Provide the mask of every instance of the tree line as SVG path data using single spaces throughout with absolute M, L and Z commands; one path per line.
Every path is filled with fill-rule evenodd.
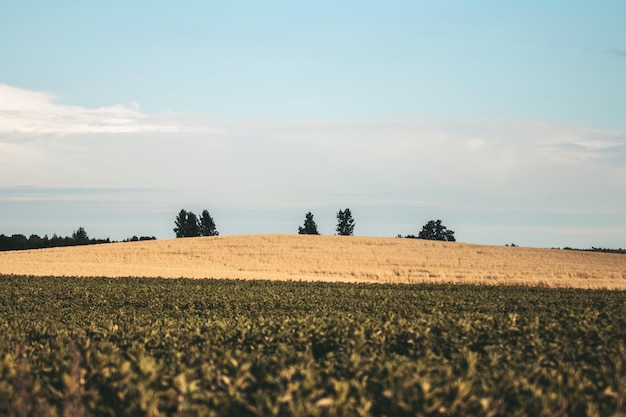
M 116 242 L 109 239 L 98 239 L 90 238 L 84 228 L 80 226 L 71 236 L 61 237 L 56 234 L 49 238 L 47 234 L 43 237 L 33 233 L 29 238 L 22 234 L 14 234 L 9 236 L 0 233 L 0 251 L 38 249 L 56 247 L 84 245 Z M 214 220 L 207 210 L 203 210 L 199 218 L 193 212 L 182 209 L 176 218 L 174 231 L 177 237 L 219 236 Z M 429 220 L 417 235 L 410 234 L 405 236 L 400 235 L 396 237 L 455 242 L 455 232 L 443 225 L 441 220 Z M 355 224 L 350 208 L 344 209 L 340 209 L 337 213 L 336 235 L 353 236 Z M 313 215 L 310 211 L 305 214 L 304 225 L 298 227 L 298 234 L 320 235 Z M 564 246 L 563 250 L 585 251 L 626 254 L 626 249 L 610 249 L 604 248 L 578 249 Z M 155 236 L 132 236 L 122 242 L 130 242 L 150 240 L 156 240 Z M 513 247 L 518 246 L 511 243 Z
M 337 215 L 337 222 L 336 231 L 337 235 L 346 236 L 352 236 L 354 231 L 355 223 L 349 207 L 344 210 L 340 209 Z M 306 212 L 304 225 L 298 227 L 298 234 L 318 235 L 320 234 L 311 212 Z
M 47 234 L 42 237 L 34 233 L 28 237 L 22 234 L 15 234 L 8 236 L 0 233 L 0 251 L 39 249 L 57 247 L 85 245 L 109 243 L 115 243 L 110 238 L 102 239 L 90 238 L 84 228 L 81 225 L 71 236 L 60 237 L 55 233 L 49 238 Z M 155 236 L 142 236 L 140 237 L 134 236 L 122 241 L 127 242 L 150 240 L 156 240 Z
M 626 254 L 626 249 L 618 248 L 620 249 L 601 248 L 593 247 L 590 249 L 581 249 L 568 247 L 564 247 L 563 250 L 581 251 L 594 252 L 612 253 L 619 254 Z
M 193 212 L 182 209 L 176 217 L 174 231 L 177 238 L 207 236 L 219 236 L 216 225 L 212 217 L 205 208 L 200 217 L 196 216 Z M 418 235 L 407 235 L 406 238 L 412 238 L 455 242 L 454 231 L 448 229 L 443 225 L 441 220 L 431 220 L 423 226 Z M 344 209 L 340 209 L 337 214 L 336 234 L 342 236 L 353 236 L 356 224 L 350 208 Z M 305 218 L 303 226 L 298 226 L 298 234 L 316 235 L 320 235 L 313 215 L 310 211 L 305 214 Z
M 55 233 L 50 239 L 47 234 L 43 238 L 34 233 L 28 237 L 22 234 L 14 234 L 9 236 L 0 233 L 0 251 L 17 250 L 36 249 L 56 247 L 109 243 L 111 242 L 109 238 L 103 239 L 94 239 L 90 238 L 82 226 L 73 232 L 72 236 L 60 237 Z
M 406 238 L 413 238 L 431 240 L 435 240 L 455 242 L 454 231 L 448 229 L 443 225 L 441 220 L 431 220 L 422 227 L 422 229 L 417 236 L 413 235 L 407 235 Z M 355 223 L 349 208 L 341 210 L 337 213 L 337 222 L 336 231 L 337 235 L 348 236 L 352 236 L 354 231 Z M 305 216 L 304 226 L 298 227 L 298 234 L 310 234 L 319 235 L 315 221 L 311 212 L 307 212 Z
M 44 248 L 109 243 L 113 242 L 108 238 L 104 239 L 92 239 L 81 225 L 71 236 L 61 237 L 55 233 L 50 239 L 47 234 L 43 238 L 35 234 L 28 237 L 22 234 L 14 234 L 9 236 L 0 233 L 0 251 L 38 249 Z M 176 217 L 174 231 L 177 238 L 205 236 L 219 236 L 215 222 L 206 208 L 199 217 L 191 211 L 182 209 Z M 433 240 L 455 241 L 454 232 L 443 226 L 441 220 L 433 220 L 424 225 L 421 232 L 417 236 L 408 234 L 405 238 L 415 238 Z M 336 234 L 342 236 L 353 236 L 356 223 L 350 209 L 346 208 L 337 212 Z M 298 227 L 298 234 L 320 235 L 313 215 L 310 211 L 305 214 L 304 225 Z M 129 242 L 151 240 L 156 240 L 155 236 L 134 236 L 122 241 Z

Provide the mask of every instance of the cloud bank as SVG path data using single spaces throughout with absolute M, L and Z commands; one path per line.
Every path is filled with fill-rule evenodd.
M 0 84 L 0 133 L 32 133 L 58 135 L 63 134 L 118 133 L 163 132 L 173 133 L 194 130 L 201 130 L 210 129 L 210 126 L 196 123 L 190 126 L 178 124 L 175 116 L 170 114 L 148 115 L 140 113 L 139 103 L 133 102 L 128 105 L 116 105 L 92 109 L 79 106 L 64 105 L 56 103 L 56 94 L 27 90 Z
M 386 116 L 364 119 L 228 120 L 201 114 L 144 114 L 137 105 L 117 105 L 95 109 L 57 104 L 55 95 L 0 85 L 0 204 L 62 202 L 106 204 L 111 211 L 160 209 L 167 213 L 185 207 L 209 207 L 228 212 L 291 210 L 304 212 L 316 208 L 332 211 L 342 207 L 356 207 L 369 216 L 361 221 L 363 234 L 395 235 L 402 224 L 447 215 L 471 231 L 487 223 L 504 227 L 538 226 L 529 222 L 554 221 L 555 216 L 571 217 L 561 228 L 595 227 L 599 219 L 626 219 L 626 132 L 595 128 L 579 124 L 559 124 L 533 120 L 429 120 L 416 115 Z M 243 230 L 234 225 L 244 223 L 233 218 L 230 233 L 286 232 L 272 219 L 275 229 Z M 368 222 L 378 226 L 367 230 Z

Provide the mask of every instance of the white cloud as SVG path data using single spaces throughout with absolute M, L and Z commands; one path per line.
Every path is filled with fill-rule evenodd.
M 558 187 L 560 192 L 570 187 L 569 181 L 584 174 L 597 178 L 605 175 L 604 184 L 624 183 L 615 179 L 616 172 L 623 168 L 624 161 L 610 162 L 608 158 L 626 146 L 626 133 L 581 126 L 521 120 L 444 120 L 436 121 L 410 117 L 384 117 L 364 119 L 259 120 L 227 121 L 197 114 L 143 114 L 136 103 L 93 109 L 55 104 L 54 95 L 0 85 L 0 136 L 2 185 L 55 184 L 78 186 L 88 182 L 103 186 L 162 184 L 171 187 L 181 183 L 188 188 L 202 187 L 208 177 L 221 178 L 226 185 L 214 187 L 234 200 L 276 201 L 277 196 L 304 198 L 307 193 L 341 193 L 347 191 L 385 193 L 416 193 L 426 189 L 471 192 L 528 193 Z
M 215 129 L 211 126 L 199 124 L 187 126 L 170 114 L 147 115 L 140 112 L 138 103 L 133 101 L 128 106 L 116 105 L 92 109 L 79 106 L 64 105 L 55 103 L 56 96 L 50 93 L 27 90 L 0 84 L 0 133 L 76 134 L 95 133 L 178 132 L 193 130 L 208 131 Z
M 136 207 L 173 209 L 213 207 L 269 210 L 320 207 L 376 207 L 382 212 L 395 206 L 408 213 L 484 212 L 483 216 L 520 217 L 574 211 L 585 217 L 625 214 L 626 200 L 626 132 L 599 129 L 577 124 L 562 124 L 523 120 L 427 120 L 417 117 L 382 117 L 361 119 L 259 120 L 222 120 L 203 114 L 144 114 L 136 104 L 93 109 L 56 104 L 52 95 L 0 85 L 0 187 L 43 187 L 44 192 L 5 192 L 2 201 L 104 202 L 108 199 Z M 98 189 L 144 189 L 140 194 L 117 192 L 103 195 Z M 64 193 L 63 189 L 97 190 L 78 193 Z

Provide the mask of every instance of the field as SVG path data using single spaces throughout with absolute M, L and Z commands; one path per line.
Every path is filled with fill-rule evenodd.
M 626 255 L 515 247 L 493 246 L 427 241 L 414 239 L 284 235 L 254 235 L 163 240 L 159 241 L 133 242 L 0 253 L 0 274 L 51 276 L 159 277 L 269 279 L 391 283 L 459 283 L 505 285 L 534 285 L 560 287 L 626 289 Z
M 626 255 L 512 247 L 500 247 L 403 239 L 287 235 L 196 238 L 109 244 L 0 253 L 0 416 L 440 416 L 626 416 Z
M 622 291 L 455 285 L 362 284 L 239 280 L 143 279 L 136 278 L 100 279 L 6 276 L 0 278 L 0 416 L 21 416 L 421 416 L 623 416 L 626 410 L 626 293 Z

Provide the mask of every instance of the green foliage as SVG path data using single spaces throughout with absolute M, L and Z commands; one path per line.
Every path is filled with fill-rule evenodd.
M 175 227 L 173 230 L 175 233 L 177 238 L 187 237 L 189 233 L 187 229 L 187 210 L 181 209 L 175 220 Z
M 301 234 L 319 235 L 319 234 L 316 223 L 313 219 L 313 215 L 311 212 L 307 212 L 305 216 L 304 226 L 300 227 L 299 225 L 298 229 L 298 233 Z
M 80 245 L 81 244 L 89 243 L 89 238 L 87 233 L 84 228 L 81 225 L 77 230 L 73 232 L 72 238 Z
M 344 209 L 346 210 L 340 210 L 337 214 L 337 225 L 336 230 L 338 235 L 347 236 L 352 236 L 354 231 L 355 223 L 349 208 Z
M 21 250 L 47 248 L 53 247 L 70 246 L 91 244 L 110 243 L 110 239 L 90 239 L 82 226 L 72 233 L 72 237 L 60 237 L 55 234 L 50 239 L 46 234 L 42 239 L 39 235 L 33 234 L 28 238 L 22 234 L 14 234 L 10 237 L 0 233 L 0 251 Z
M 187 215 L 185 227 L 185 237 L 195 237 L 200 236 L 200 228 L 199 221 L 196 215 L 192 212 L 188 212 Z
M 207 209 L 203 210 L 200 219 L 192 212 L 188 212 L 184 209 L 180 211 L 175 220 L 175 228 L 173 229 L 177 238 L 186 237 L 211 236 L 215 236 L 219 235 L 212 217 L 211 217 Z
M 417 237 L 420 239 L 433 240 L 446 241 L 455 242 L 454 231 L 447 229 L 445 225 L 444 227 L 441 220 L 431 220 L 425 224 Z
M 45 278 L 0 276 L 0 415 L 163 416 L 392 416 L 623 415 L 626 411 L 626 292 L 510 287 L 376 285 L 224 280 L 106 279 Z
M 201 236 L 218 236 L 219 234 L 217 230 L 213 219 L 206 208 L 201 214 L 199 221 L 199 232 Z

